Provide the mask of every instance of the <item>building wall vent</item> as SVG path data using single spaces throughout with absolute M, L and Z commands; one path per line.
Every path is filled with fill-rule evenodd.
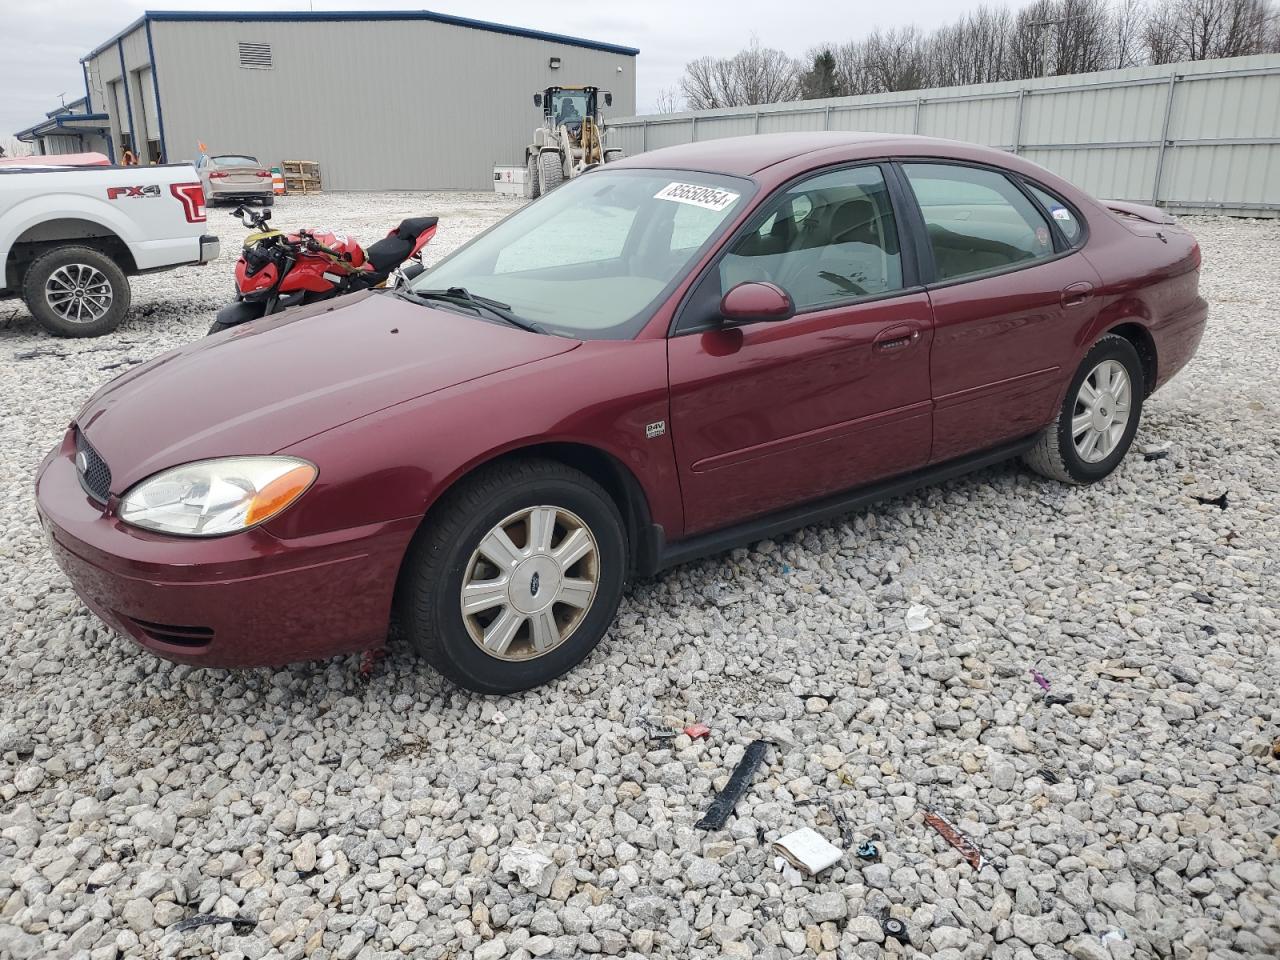
M 271 44 L 263 42 L 246 42 L 242 41 L 238 43 L 240 66 L 244 68 L 259 69 L 273 69 Z

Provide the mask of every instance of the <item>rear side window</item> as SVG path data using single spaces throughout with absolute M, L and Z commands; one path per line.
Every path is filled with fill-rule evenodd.
M 769 204 L 758 226 L 740 238 L 719 264 L 720 294 L 745 281 L 768 281 L 786 290 L 799 310 L 862 297 L 883 295 L 903 288 L 902 269 L 895 218 L 882 171 L 876 165 L 839 170 L 813 177 L 784 191 Z
M 1027 187 L 1041 204 L 1047 210 L 1070 245 L 1074 246 L 1082 236 L 1082 227 L 1074 211 L 1070 208 L 1058 197 L 1032 183 L 1026 182 Z
M 991 170 L 940 163 L 907 163 L 902 166 L 921 209 L 934 255 L 937 280 L 948 280 L 1000 270 L 1054 255 L 1052 234 L 1043 213 L 1006 177 Z

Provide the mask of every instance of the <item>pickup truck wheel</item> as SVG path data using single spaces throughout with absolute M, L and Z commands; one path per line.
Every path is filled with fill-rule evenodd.
M 23 285 L 23 298 L 36 320 L 51 334 L 67 337 L 95 337 L 108 333 L 117 327 L 127 312 L 131 297 L 130 288 L 124 273 L 112 259 L 98 250 L 81 246 L 67 246 L 54 249 L 35 260 L 27 270 Z
M 429 515 L 408 553 L 397 592 L 398 622 L 414 647 L 447 678 L 472 691 L 493 694 L 511 693 L 543 684 L 568 671 L 592 651 L 613 621 L 621 596 L 626 570 L 626 532 L 618 509 L 607 493 L 587 475 L 551 460 L 496 463 L 463 482 Z

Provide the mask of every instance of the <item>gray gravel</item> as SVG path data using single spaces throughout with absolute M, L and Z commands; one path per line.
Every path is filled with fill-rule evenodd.
M 461 695 L 398 648 L 362 681 L 355 657 L 273 671 L 196 671 L 144 655 L 88 615 L 50 559 L 33 518 L 31 472 L 85 396 L 123 366 L 199 336 L 231 289 L 230 266 L 243 230 L 214 215 L 226 251 L 218 264 L 135 280 L 135 314 L 112 338 L 75 342 L 44 337 L 19 305 L 0 308 L 0 957 L 501 958 L 608 956 L 845 958 L 913 954 L 882 934 L 883 916 L 904 919 L 916 951 L 938 958 L 1276 957 L 1280 952 L 1280 766 L 1269 751 L 1280 730 L 1276 544 L 1280 495 L 1280 354 L 1273 311 L 1280 300 L 1280 223 L 1198 220 L 1212 323 L 1195 363 L 1149 404 L 1139 441 L 1169 451 L 1161 461 L 1133 454 L 1115 477 L 1090 490 L 1060 487 L 1008 465 L 633 585 L 615 628 L 590 661 L 552 686 L 512 699 Z M 437 256 L 518 203 L 485 195 L 334 195 L 282 201 L 279 223 L 325 222 L 374 240 L 402 214 L 440 213 Z M 866 864 L 849 851 L 833 869 L 793 887 L 775 872 L 768 842 L 805 824 L 841 843 L 828 805 L 836 805 L 854 842 L 876 838 L 882 859 Z M 692 826 L 753 737 L 777 744 L 724 831 L 708 834 Z M 978 844 L 989 862 L 978 872 L 922 820 L 926 809 L 943 813 Z M 714 728 L 709 740 L 650 740 L 638 716 L 677 728 L 698 719 Z M 178 932 L 177 922 L 203 913 L 245 920 Z M 1029 672 L 1034 667 L 1070 702 L 1050 703 Z M 1226 492 L 1228 510 L 1196 502 Z

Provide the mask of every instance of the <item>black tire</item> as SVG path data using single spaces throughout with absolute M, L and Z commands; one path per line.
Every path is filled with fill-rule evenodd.
M 123 270 L 107 255 L 98 250 L 83 246 L 62 246 L 43 254 L 30 265 L 23 280 L 23 298 L 34 317 L 45 330 L 54 335 L 73 338 L 102 336 L 115 329 L 127 313 L 131 300 L 131 291 Z M 92 301 L 101 304 L 104 293 L 109 297 L 105 312 L 97 318 L 80 321 L 69 319 L 50 302 L 50 283 L 55 274 L 68 279 L 83 276 L 87 285 L 85 292 L 100 291 Z M 53 280 L 54 290 L 63 281 Z M 90 300 L 81 300 L 87 310 Z
M 240 325 L 265 315 L 266 306 L 265 302 L 247 302 L 238 300 L 221 308 L 218 312 L 206 335 L 211 335 Z
M 561 158 L 558 152 L 552 151 L 546 151 L 538 155 L 540 190 L 543 195 L 550 193 L 565 180 Z
M 482 469 L 464 481 L 433 509 L 408 550 L 397 591 L 397 622 L 416 650 L 446 677 L 466 689 L 485 694 L 507 694 L 535 687 L 558 677 L 587 657 L 613 622 L 625 580 L 627 550 L 625 528 L 617 507 L 602 487 L 585 474 L 552 460 L 535 459 L 497 463 Z M 595 594 L 573 630 L 547 652 L 521 660 L 500 659 L 482 649 L 469 633 L 461 608 L 462 583 L 481 540 L 507 517 L 540 504 L 571 512 L 587 527 L 597 546 Z
M 275 200 L 274 195 L 263 198 L 262 203 L 262 207 L 273 207 Z
M 1070 484 L 1090 484 L 1103 479 L 1116 469 L 1130 447 L 1139 425 L 1146 387 L 1142 363 L 1132 343 L 1116 334 L 1103 337 L 1091 348 L 1068 386 L 1057 420 L 1038 439 L 1035 446 L 1023 456 L 1024 462 L 1034 471 L 1046 477 Z M 1087 415 L 1081 395 L 1081 385 L 1106 361 L 1113 361 L 1122 365 L 1129 378 L 1129 402 L 1128 419 L 1117 444 L 1104 458 L 1092 462 L 1083 458 L 1077 449 L 1072 429 L 1073 418 Z
M 539 174 L 537 154 L 530 154 L 527 159 L 526 170 L 526 178 L 524 191 L 526 199 L 536 199 L 540 194 Z

